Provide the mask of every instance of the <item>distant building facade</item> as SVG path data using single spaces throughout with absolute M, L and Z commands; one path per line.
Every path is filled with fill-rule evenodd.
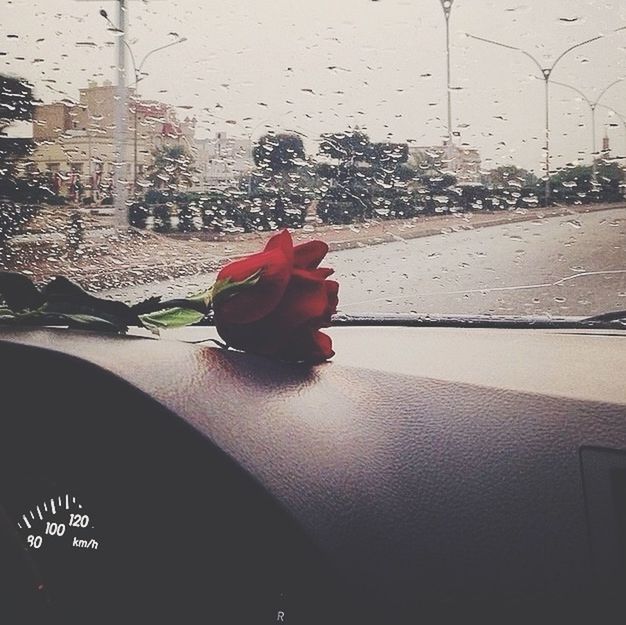
M 222 189 L 237 185 L 243 177 L 249 176 L 254 165 L 252 157 L 252 142 L 248 139 L 243 139 L 229 136 L 226 132 L 217 132 L 212 138 L 196 139 L 194 143 L 194 151 L 196 174 L 198 181 L 197 186 L 198 190 Z
M 448 173 L 455 176 L 458 183 L 479 183 L 481 179 L 481 158 L 477 149 L 457 145 L 451 142 L 447 142 L 442 145 L 434 146 L 414 146 L 409 148 L 410 157 L 413 162 L 418 163 L 425 169 L 430 169 L 439 173 Z
M 95 196 L 109 193 L 112 182 L 116 152 L 114 140 L 116 87 L 109 82 L 100 85 L 91 81 L 86 89 L 81 89 L 78 103 L 59 102 L 36 106 L 33 115 L 33 138 L 36 144 L 32 159 L 37 168 L 52 175 L 62 193 L 69 194 L 78 185 L 91 190 Z M 138 184 L 144 181 L 154 160 L 154 152 L 160 148 L 177 145 L 184 146 L 189 152 L 193 151 L 196 120 L 187 118 L 184 122 L 179 122 L 173 108 L 163 103 L 136 99 L 134 90 L 130 89 L 127 116 L 127 131 L 124 141 L 125 164 L 122 173 L 122 179 L 131 188 L 135 181 L 135 170 Z

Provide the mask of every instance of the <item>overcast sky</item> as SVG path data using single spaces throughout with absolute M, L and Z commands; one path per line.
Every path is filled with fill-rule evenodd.
M 301 132 L 312 142 L 321 132 L 360 127 L 367 130 L 373 140 L 413 141 L 417 145 L 439 144 L 445 136 L 445 31 L 440 0 L 129 0 L 129 39 L 138 60 L 151 49 L 181 35 L 189 41 L 154 55 L 144 66 L 149 75 L 141 84 L 141 95 L 180 106 L 179 116 L 197 115 L 200 137 L 222 129 L 236 135 L 257 137 L 268 127 Z M 543 157 L 543 81 L 536 79 L 537 69 L 527 56 L 466 38 L 465 31 L 522 47 L 547 64 L 569 45 L 604 32 L 608 36 L 567 56 L 556 68 L 553 79 L 575 85 L 594 99 L 605 85 L 626 73 L 626 32 L 609 34 L 626 23 L 626 1 L 610 0 L 455 0 L 452 13 L 453 118 L 462 142 L 480 150 L 484 167 L 514 163 L 538 171 Z M 77 97 L 89 79 L 114 79 L 115 37 L 98 11 L 104 7 L 115 22 L 117 1 L 107 0 L 0 0 L 0 70 L 32 81 L 37 96 L 46 101 Z M 551 97 L 554 165 L 589 157 L 591 138 L 589 109 L 574 92 L 555 86 Z M 626 115 L 626 80 L 608 92 L 602 101 Z M 608 128 L 614 150 L 621 155 L 626 151 L 624 130 L 622 125 Z M 598 116 L 598 142 L 604 133 L 607 116 L 603 109 Z

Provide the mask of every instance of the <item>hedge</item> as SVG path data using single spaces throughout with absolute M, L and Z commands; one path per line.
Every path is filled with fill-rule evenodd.
M 187 201 L 187 198 L 168 203 L 152 204 L 145 202 L 135 202 L 129 206 L 129 221 L 133 226 L 141 228 L 147 227 L 149 215 L 153 216 L 153 231 L 164 233 L 172 231 L 172 216 L 176 214 L 178 232 L 192 232 L 200 228 L 217 232 L 245 232 L 274 230 L 285 227 L 292 228 L 303 227 L 310 200 L 296 196 L 258 195 L 254 197 L 237 197 L 229 194 L 213 193 L 201 197 L 196 201 Z

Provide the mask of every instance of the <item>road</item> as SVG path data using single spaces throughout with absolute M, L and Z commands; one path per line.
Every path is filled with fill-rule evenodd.
M 626 310 L 626 209 L 621 208 L 566 217 L 555 217 L 394 242 L 335 252 L 329 255 L 326 265 L 334 267 L 340 286 L 340 310 L 345 313 L 392 312 L 435 314 L 561 315 L 591 315 L 611 310 Z M 154 293 L 167 297 L 202 288 L 211 283 L 215 275 L 206 275 L 193 280 L 164 282 L 147 286 L 108 292 L 132 301 Z

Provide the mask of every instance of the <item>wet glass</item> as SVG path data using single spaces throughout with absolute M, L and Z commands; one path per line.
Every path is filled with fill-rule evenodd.
M 349 314 L 381 313 L 585 316 L 626 308 L 626 228 L 624 168 L 626 164 L 626 6 L 619 0 L 555 0 L 541 5 L 490 0 L 322 0 L 294 3 L 289 0 L 174 1 L 104 0 L 4 0 L 0 12 L 0 270 L 22 272 L 41 285 L 55 275 L 65 275 L 88 290 L 132 302 L 152 295 L 177 296 L 207 288 L 225 261 L 259 249 L 272 233 L 287 227 L 298 241 L 321 238 L 331 246 L 329 261 L 341 285 L 339 311 Z

